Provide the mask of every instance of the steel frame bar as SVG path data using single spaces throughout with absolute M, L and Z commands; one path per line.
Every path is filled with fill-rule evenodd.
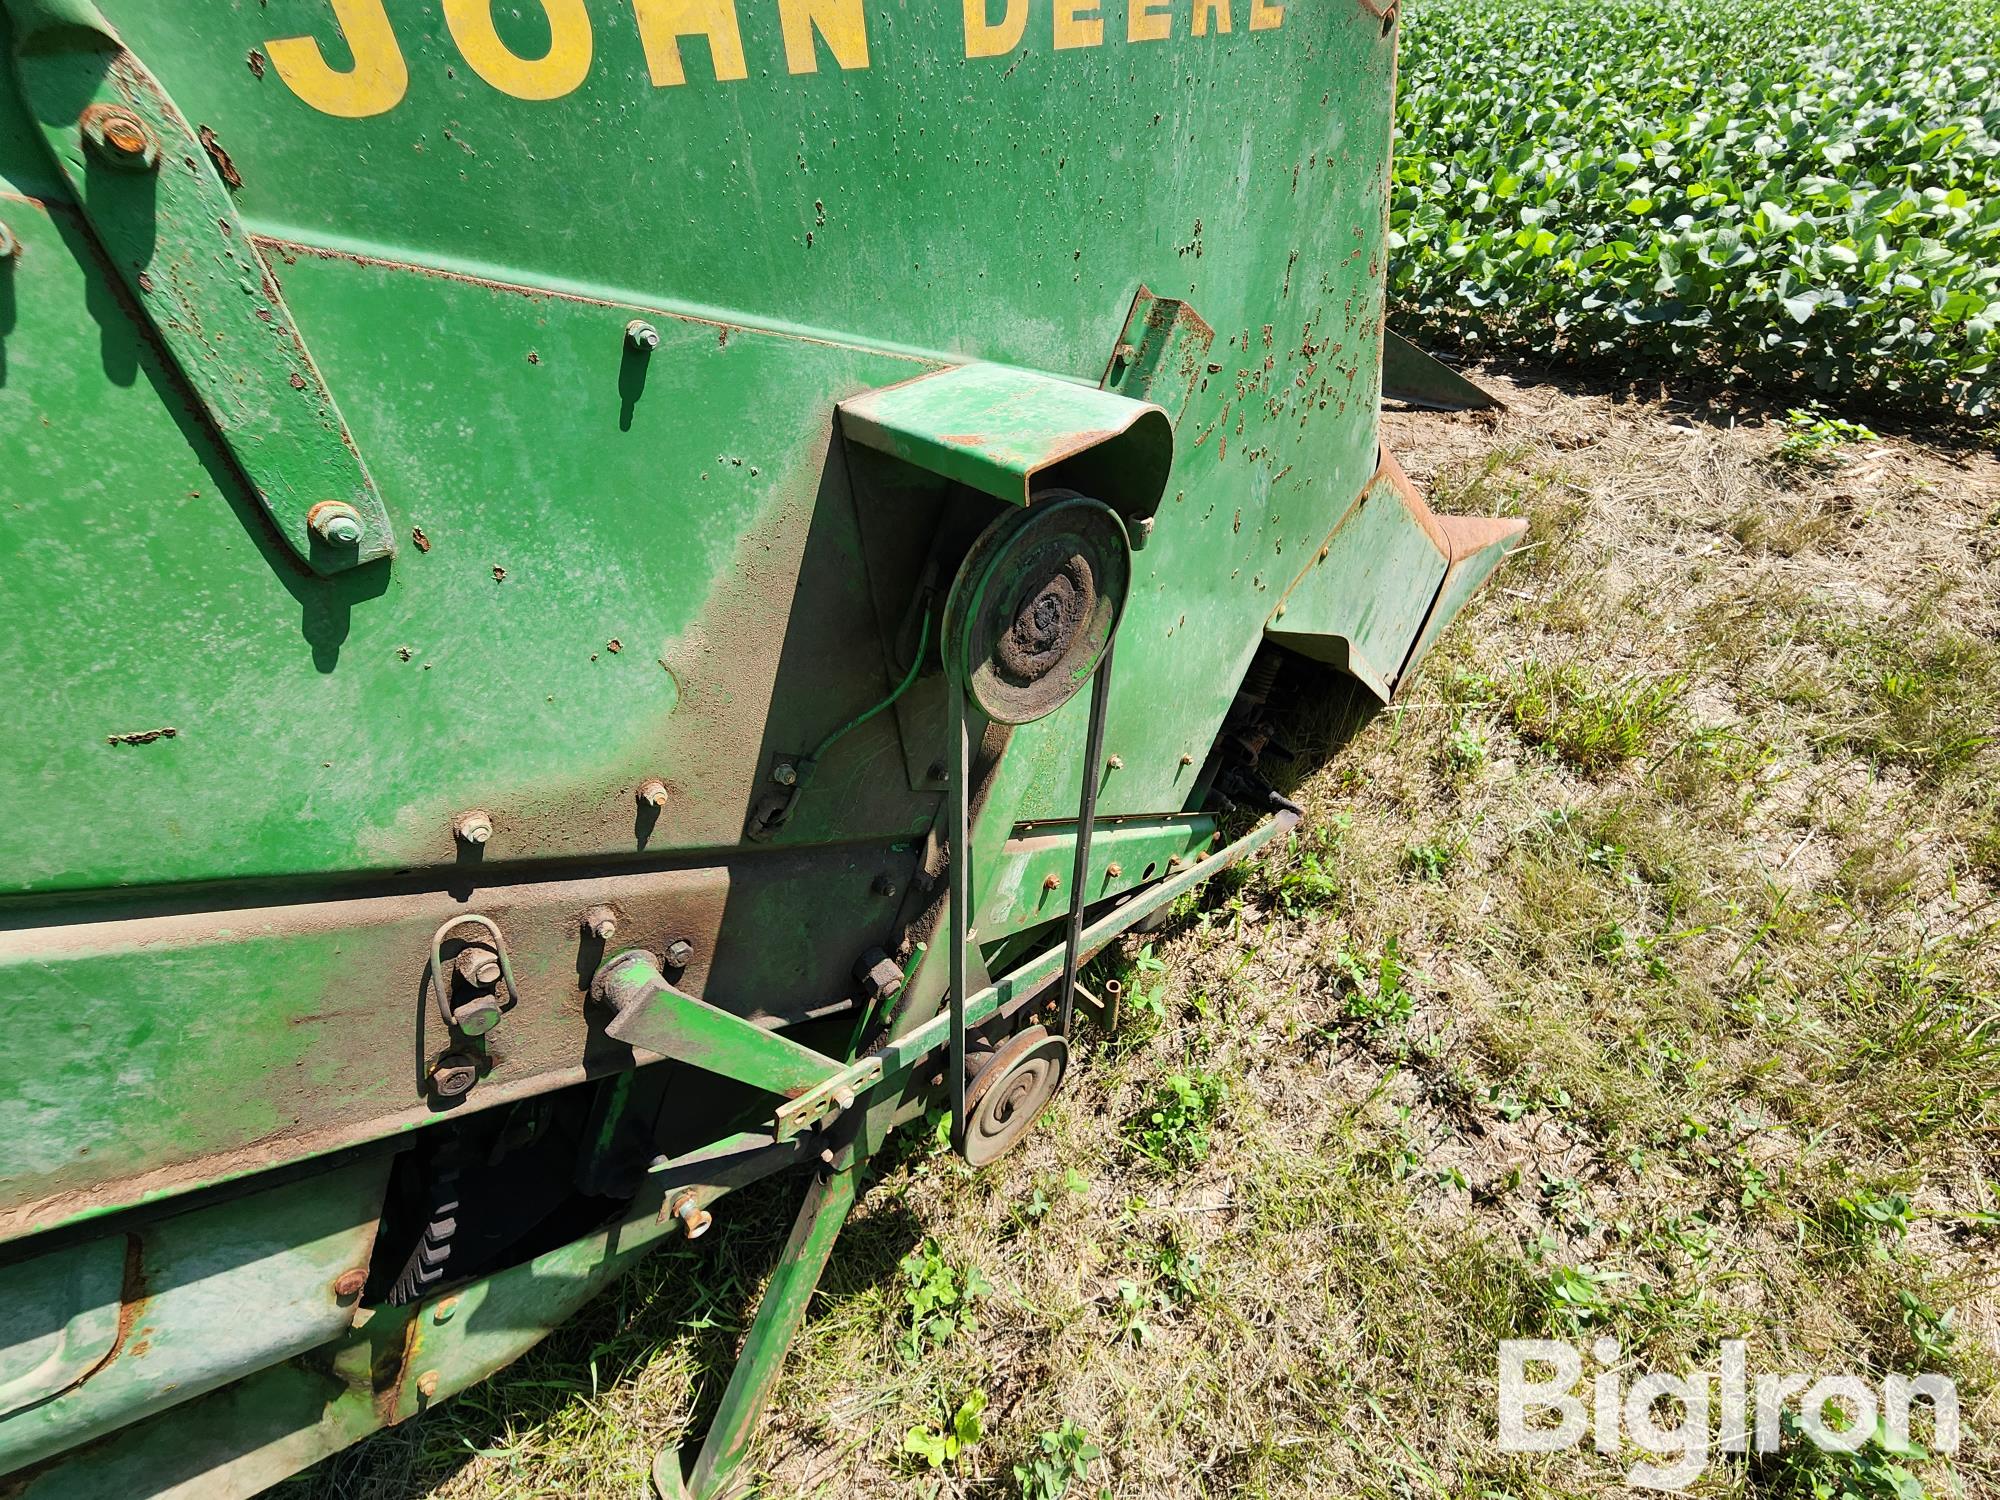
M 1076 832 L 1070 908 L 1067 924 L 1056 1033 L 1067 1037 L 1072 1023 L 1090 866 L 1090 849 L 1099 785 L 1103 775 L 1103 745 L 1116 629 L 1104 646 L 1093 680 Z

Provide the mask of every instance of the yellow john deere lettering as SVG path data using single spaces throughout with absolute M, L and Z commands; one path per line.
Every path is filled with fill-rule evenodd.
M 330 0 L 336 32 L 355 62 L 344 72 L 330 66 L 321 40 L 303 35 L 270 40 L 264 48 L 280 79 L 308 106 L 327 115 L 357 119 L 383 114 L 401 102 L 407 92 L 409 71 L 382 0 Z M 551 33 L 548 51 L 538 58 L 520 57 L 501 39 L 494 21 L 492 0 L 441 0 L 444 17 L 454 44 L 473 73 L 501 93 L 527 100 L 553 100 L 574 92 L 590 73 L 594 33 L 584 0 L 540 0 Z M 749 77 L 736 0 L 630 0 L 649 76 L 657 88 L 687 83 L 679 42 L 693 36 L 706 42 L 716 81 L 740 81 Z M 841 70 L 868 69 L 871 60 L 862 0 L 759 0 L 775 4 L 788 74 L 818 72 L 817 38 Z M 1183 3 L 1192 38 L 1231 33 L 1233 0 L 1126 0 L 1125 38 L 1130 43 L 1170 39 Z M 1031 0 L 1006 0 L 997 21 L 990 0 L 962 0 L 963 50 L 967 58 L 997 57 L 1015 51 L 1027 34 Z M 1052 0 L 1050 42 L 1056 51 L 1102 46 L 1106 27 L 1102 0 Z M 1250 31 L 1273 30 L 1283 23 L 1285 7 L 1271 0 L 1247 0 Z

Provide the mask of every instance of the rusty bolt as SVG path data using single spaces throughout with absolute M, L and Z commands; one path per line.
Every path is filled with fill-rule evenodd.
M 477 1081 L 478 1071 L 475 1061 L 465 1053 L 452 1052 L 442 1055 L 431 1072 L 431 1083 L 436 1093 L 442 1098 L 458 1098 L 469 1092 Z
M 18 239 L 4 223 L 0 223 L 0 261 L 9 260 L 18 254 L 20 247 Z
M 674 1202 L 671 1212 L 683 1223 L 688 1240 L 697 1239 L 707 1232 L 712 1223 L 712 1215 L 699 1206 L 694 1192 L 690 1190 L 682 1193 Z
M 1107 764 L 1109 769 L 1114 770 L 1121 770 L 1125 767 L 1121 756 L 1115 754 L 1109 757 Z
M 473 943 L 462 949 L 455 960 L 456 971 L 468 984 L 480 988 L 492 988 L 501 981 L 503 974 L 497 953 L 493 949 Z
M 582 928 L 592 937 L 607 941 L 615 935 L 617 924 L 615 911 L 608 905 L 598 904 L 587 909 L 581 919 Z
M 1106 870 L 1107 877 L 1115 879 L 1122 875 L 1122 866 L 1118 863 L 1114 862 L 1107 865 Z
M 359 512 L 351 505 L 343 501 L 325 500 L 314 504 L 308 512 L 308 525 L 315 536 L 325 544 L 344 548 L 357 546 L 364 537 L 364 525 Z
M 1050 873 L 1045 876 L 1042 886 L 1043 891 L 1054 891 L 1060 887 L 1060 879 L 1056 874 Z
M 439 1302 L 433 1310 L 433 1321 L 440 1325 L 449 1322 L 456 1313 L 460 1299 L 456 1296 L 450 1296 Z
M 1184 865 L 1184 861 L 1180 855 L 1169 856 L 1167 863 L 1167 867 L 1169 871 L 1178 870 Z
M 639 801 L 649 807 L 656 809 L 664 808 L 668 799 L 668 790 L 664 781 L 658 778 L 650 778 L 642 783 L 637 792 Z
M 777 784 L 789 787 L 797 784 L 798 776 L 796 765 L 788 761 L 779 761 L 773 767 L 770 778 Z
M 625 337 L 631 347 L 641 352 L 649 352 L 659 346 L 660 335 L 654 326 L 642 319 L 635 318 L 629 321 L 625 330 Z
M 426 1400 L 433 1398 L 440 1384 L 440 1376 L 438 1371 L 434 1369 L 420 1373 L 416 1383 L 419 1394 Z
M 456 838 L 467 844 L 477 846 L 486 844 L 492 836 L 493 828 L 489 813 L 481 809 L 473 809 L 462 812 L 455 817 L 453 827 Z
M 1194 764 L 1194 757 L 1189 753 L 1184 753 L 1180 758 L 1180 765 L 1187 766 Z
M 158 143 L 149 127 L 130 109 L 116 105 L 92 105 L 83 111 L 80 121 L 84 141 L 105 164 L 124 170 L 150 170 L 157 167 L 159 156 Z
M 891 897 L 897 894 L 897 886 L 893 878 L 885 873 L 877 875 L 871 883 L 871 891 L 878 896 Z
M 667 966 L 675 968 L 684 968 L 690 961 L 694 953 L 693 945 L 689 940 L 681 939 L 675 941 L 668 946 L 665 956 Z
M 365 1267 L 353 1267 L 341 1273 L 333 1282 L 332 1289 L 336 1298 L 342 1300 L 358 1297 L 365 1287 L 368 1274 Z

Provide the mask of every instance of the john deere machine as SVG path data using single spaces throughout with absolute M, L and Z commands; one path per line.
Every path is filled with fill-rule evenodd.
M 705 1443 L 656 1467 L 663 1494 L 725 1493 L 870 1156 L 900 1122 L 943 1108 L 971 1162 L 1006 1150 L 1065 1079 L 1081 961 L 1297 820 L 1257 764 L 1290 661 L 1316 661 L 1386 702 L 1504 551 L 1518 523 L 1433 516 L 1377 441 L 1396 10 L 1357 0 L 0 0 L 0 1145 L 0 1497 L 243 1496 L 471 1385 L 518 1355 L 666 1236 L 699 1237 L 730 1190 L 786 1172 L 804 1200 Z

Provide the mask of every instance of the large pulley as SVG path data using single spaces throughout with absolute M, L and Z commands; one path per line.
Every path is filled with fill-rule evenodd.
M 954 1145 L 976 1166 L 991 1160 L 1013 1144 L 1051 1098 L 1066 1068 L 1092 828 L 1099 782 L 1113 643 L 1131 579 L 1131 546 L 1123 520 L 1107 505 L 1072 492 L 1056 490 L 998 518 L 975 541 L 955 577 L 944 608 L 941 642 L 948 683 L 950 822 L 950 1082 Z M 1016 726 L 1044 718 L 1067 703 L 1088 682 L 1093 685 L 1077 825 L 1075 872 L 1056 1025 L 1053 1034 L 1034 1028 L 1013 1039 L 983 1069 L 968 1098 L 965 1011 L 968 985 L 967 926 L 974 908 L 970 824 L 971 739 L 967 700 L 989 720 Z

